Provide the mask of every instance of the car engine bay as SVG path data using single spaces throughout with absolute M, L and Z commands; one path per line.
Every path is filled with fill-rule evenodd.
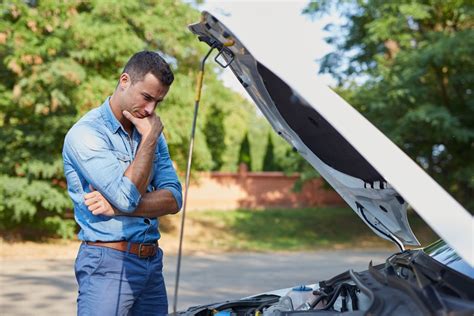
M 238 300 L 192 307 L 181 315 L 208 315 L 223 316 L 240 315 L 245 316 L 314 315 L 334 315 L 338 314 L 349 315 L 449 315 L 472 315 L 474 311 L 474 279 L 450 269 L 435 261 L 420 250 L 409 250 L 389 257 L 384 264 L 374 266 L 370 264 L 368 270 L 361 272 L 356 272 L 349 270 L 330 279 L 308 286 L 299 286 L 289 289 L 284 295 L 264 294 Z

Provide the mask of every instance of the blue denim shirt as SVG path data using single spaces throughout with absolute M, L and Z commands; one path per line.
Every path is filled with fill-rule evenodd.
M 160 236 L 158 229 L 158 219 L 152 218 L 125 216 L 117 216 L 111 217 L 100 215 L 96 216 L 92 214 L 84 203 L 84 194 L 90 192 L 89 185 L 97 190 L 113 205 L 122 212 L 130 213 L 134 211 L 140 202 L 141 196 L 137 188 L 123 173 L 134 158 L 141 139 L 140 134 L 134 129 L 130 137 L 113 114 L 108 99 L 99 107 L 90 111 L 84 116 L 70 129 L 65 138 L 63 150 L 64 170 L 68 187 L 68 192 L 74 204 L 75 221 L 82 227 L 78 236 L 80 240 L 89 241 L 114 241 L 125 240 L 135 242 L 152 242 L 158 240 Z M 156 189 L 165 189 L 171 191 L 180 209 L 182 204 L 182 188 L 172 164 L 165 138 L 162 133 L 157 143 L 153 167 L 153 176 L 146 192 L 150 192 Z

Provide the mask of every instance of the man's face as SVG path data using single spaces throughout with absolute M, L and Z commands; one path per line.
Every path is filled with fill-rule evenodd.
M 169 86 L 163 85 L 155 76 L 148 72 L 143 79 L 132 84 L 128 74 L 122 74 L 120 83 L 124 89 L 121 105 L 122 110 L 126 110 L 134 116 L 138 118 L 144 118 L 152 114 L 157 105 L 163 100 L 169 90 Z

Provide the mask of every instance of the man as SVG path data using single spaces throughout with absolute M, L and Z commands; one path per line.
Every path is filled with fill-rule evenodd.
M 168 64 L 155 52 L 144 51 L 136 54 L 126 64 L 114 93 L 99 107 L 90 111 L 75 124 L 66 135 L 63 149 L 64 169 L 68 185 L 68 192 L 74 204 L 75 219 L 81 228 L 78 238 L 83 241 L 76 258 L 75 271 L 79 288 L 78 301 L 78 315 L 163 315 L 168 313 L 167 297 L 162 272 L 162 252 L 158 245 L 159 234 L 157 217 L 178 212 L 182 202 L 181 186 L 171 162 L 166 142 L 162 132 L 164 126 L 154 111 L 156 107 L 165 97 L 174 79 Z

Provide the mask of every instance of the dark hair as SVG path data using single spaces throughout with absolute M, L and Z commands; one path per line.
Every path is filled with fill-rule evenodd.
M 150 51 L 142 51 L 133 55 L 129 60 L 125 66 L 122 73 L 126 73 L 130 75 L 131 80 L 132 84 L 133 84 L 144 79 L 145 75 L 149 73 L 153 74 L 161 83 L 167 86 L 171 85 L 174 79 L 174 76 L 169 66 L 166 62 L 158 53 Z

